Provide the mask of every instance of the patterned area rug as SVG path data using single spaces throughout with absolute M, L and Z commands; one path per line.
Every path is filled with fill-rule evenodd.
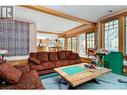
M 127 83 L 120 83 L 119 84 L 118 79 L 121 79 L 127 81 L 127 77 L 115 74 L 110 72 L 110 73 L 105 74 L 97 78 L 97 82 L 98 80 L 99 84 L 96 83 L 91 81 L 87 82 L 76 87 L 75 89 L 79 90 L 82 89 L 88 89 L 86 90 L 90 89 L 94 89 L 93 90 L 97 89 L 104 90 L 109 90 L 118 89 L 123 90 L 121 89 L 127 90 Z M 69 85 L 67 84 L 63 84 L 59 83 L 59 82 L 61 78 L 58 74 L 54 73 L 46 75 L 40 77 L 44 86 L 47 90 L 54 90 L 63 89 L 65 90 L 69 88 Z

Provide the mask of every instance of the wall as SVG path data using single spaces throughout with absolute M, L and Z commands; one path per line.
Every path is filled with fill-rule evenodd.
M 30 37 L 29 35 L 30 39 L 30 47 L 29 48 L 30 52 L 36 52 L 37 50 L 37 35 L 36 31 L 37 31 L 36 27 L 36 23 L 32 23 L 31 25 L 30 23 Z
M 37 39 L 45 39 L 49 38 L 47 39 L 53 40 L 58 39 L 58 35 L 54 34 L 49 34 L 41 33 L 37 33 Z

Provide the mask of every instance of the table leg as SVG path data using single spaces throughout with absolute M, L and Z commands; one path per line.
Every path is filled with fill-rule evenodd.
M 74 87 L 69 84 L 69 90 L 72 90 L 76 88 Z
M 65 80 L 64 82 L 64 79 L 61 77 L 59 81 L 60 87 L 58 88 L 62 89 L 61 86 L 61 84 L 67 85 L 68 84 Z
M 95 84 L 100 84 L 100 82 L 95 79 L 93 79 L 90 81 L 97 83 Z

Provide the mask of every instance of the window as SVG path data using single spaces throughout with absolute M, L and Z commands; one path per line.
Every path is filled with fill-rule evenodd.
M 77 51 L 77 41 L 76 43 L 77 39 L 76 37 L 72 37 L 72 51 L 75 52 Z
M 86 51 L 85 46 L 86 46 L 85 43 L 86 45 L 85 40 L 86 42 L 85 34 L 80 34 L 79 37 L 79 55 L 84 56 L 86 53 Z
M 65 38 L 59 38 L 60 44 L 60 48 L 61 46 L 63 50 L 64 48 L 64 46 Z
M 95 48 L 95 33 L 93 32 L 89 33 L 87 35 L 87 49 L 90 48 Z
M 71 38 L 67 38 L 67 49 L 73 51 L 73 52 L 77 52 L 77 37 L 73 37 Z
M 11 56 L 24 55 L 28 55 L 29 53 L 29 23 L 25 22 L 12 20 L 0 19 L 0 49 L 4 49 L 8 50 L 9 54 L 7 55 Z
M 105 49 L 109 50 L 110 51 L 118 51 L 118 35 L 119 27 L 118 29 L 119 25 L 118 19 L 116 19 L 105 23 L 104 25 L 105 29 L 104 27 L 105 35 Z
M 71 38 L 67 38 L 67 50 L 71 50 Z
M 126 38 L 125 36 L 126 40 L 126 55 L 127 53 L 127 16 L 125 17 L 126 25 L 125 23 L 126 27 Z

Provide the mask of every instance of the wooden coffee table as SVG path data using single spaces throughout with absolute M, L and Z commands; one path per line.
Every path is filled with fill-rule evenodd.
M 54 68 L 55 72 L 56 72 L 68 83 L 69 83 L 70 86 L 73 87 L 77 86 L 88 81 L 93 80 L 102 75 L 111 71 L 111 69 L 103 68 L 102 67 L 99 69 L 98 69 L 95 71 L 93 72 L 89 70 L 91 69 L 87 69 L 83 66 L 88 63 L 81 63 L 79 64 L 67 66 L 56 68 Z

